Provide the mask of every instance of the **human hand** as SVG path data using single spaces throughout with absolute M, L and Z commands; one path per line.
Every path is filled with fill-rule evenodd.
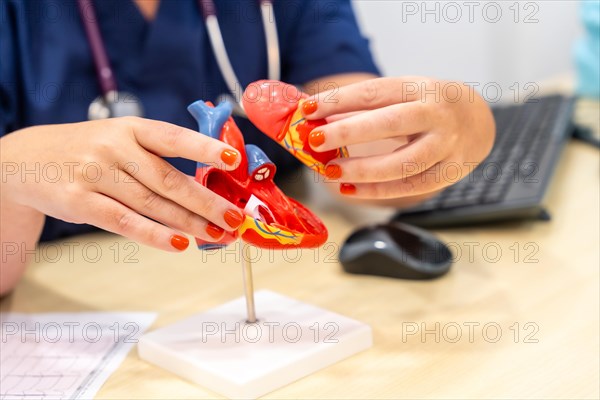
M 468 175 L 491 151 L 495 134 L 495 126 L 492 114 L 487 104 L 474 90 L 462 83 L 439 81 L 421 77 L 371 79 L 312 96 L 303 105 L 303 113 L 308 120 L 327 118 L 328 124 L 318 127 L 309 134 L 309 143 L 314 150 L 321 152 L 352 145 L 370 151 L 378 141 L 393 138 L 405 138 L 405 144 L 397 148 L 388 149 L 385 153 L 355 157 L 350 150 L 350 158 L 337 158 L 328 164 L 326 170 L 328 179 L 341 182 L 340 193 L 357 198 L 388 199 L 420 196 L 438 191 Z
M 87 223 L 163 250 L 180 251 L 186 248 L 190 242 L 181 232 L 209 241 L 218 241 L 228 231 L 237 230 L 244 216 L 236 206 L 196 182 L 190 177 L 177 170 L 160 157 L 183 157 L 229 170 L 234 169 L 240 157 L 234 148 L 224 143 L 188 129 L 162 122 L 138 118 L 127 117 L 70 124 L 36 126 L 11 133 L 1 139 L 1 157 L 3 165 L 3 180 L 2 201 L 32 208 L 42 213 L 68 222 Z

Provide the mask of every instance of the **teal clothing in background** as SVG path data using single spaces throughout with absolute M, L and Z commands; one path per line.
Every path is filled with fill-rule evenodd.
M 596 0 L 583 0 L 581 7 L 581 12 L 582 20 L 585 30 L 585 36 L 577 43 L 575 51 L 578 74 L 577 94 L 587 97 L 600 98 L 600 1 Z

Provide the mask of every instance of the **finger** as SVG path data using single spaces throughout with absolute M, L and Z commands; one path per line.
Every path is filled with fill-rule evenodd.
M 189 129 L 164 122 L 138 118 L 131 118 L 131 124 L 136 140 L 141 146 L 155 154 L 165 157 L 180 157 L 215 166 L 222 169 L 233 169 L 241 160 L 239 152 L 231 146 L 225 143 Z
M 204 218 L 196 214 L 176 203 L 163 197 L 145 186 L 124 171 L 119 172 L 122 181 L 118 184 L 109 182 L 100 186 L 100 192 L 122 203 L 137 212 L 154 220 L 178 230 L 202 239 L 206 241 L 217 241 L 221 239 L 225 233 L 224 229 L 209 222 Z
M 360 114 L 366 111 L 354 111 L 356 112 L 351 112 L 339 114 L 332 115 L 327 117 L 326 119 L 327 123 L 331 123 L 334 122 Z
M 323 125 L 317 128 L 309 134 L 309 143 L 315 151 L 327 151 L 354 144 L 367 143 L 379 139 L 410 135 L 427 131 L 433 127 L 434 123 L 432 116 L 431 108 L 421 102 L 412 102 L 391 105 L 378 109 L 357 114 L 353 116 Z
M 137 158 L 139 165 L 139 169 L 134 176 L 137 180 L 154 192 L 176 203 L 228 231 L 232 231 L 238 228 L 243 221 L 243 215 L 240 209 L 234 204 L 195 181 L 194 178 L 181 172 L 160 157 L 146 152 L 141 151 Z
M 444 163 L 438 163 L 429 169 L 419 174 L 402 179 L 391 181 L 382 182 L 360 183 L 355 184 L 345 183 L 340 184 L 340 194 L 347 196 L 368 199 L 391 199 L 422 195 L 442 189 L 456 182 L 448 179 L 444 179 L 443 175 Z
M 368 182 L 385 182 L 409 177 L 426 171 L 446 157 L 448 152 L 447 148 L 437 143 L 437 139 L 431 135 L 425 135 L 401 147 L 390 153 L 379 155 L 363 157 L 338 158 L 328 164 L 326 168 L 327 176 L 343 182 L 357 183 Z
M 316 119 L 325 118 L 331 115 L 364 110 L 371 110 L 402 102 L 409 102 L 419 100 L 424 78 L 418 77 L 404 77 L 402 78 L 378 78 L 363 81 L 317 94 L 308 98 L 303 104 L 303 112 L 308 119 Z
M 169 227 L 160 224 L 140 215 L 128 207 L 111 198 L 99 193 L 92 193 L 85 203 L 94 211 L 89 213 L 90 217 L 86 221 L 86 222 L 105 230 L 127 237 L 141 243 L 160 249 L 168 251 L 176 252 L 185 250 L 189 244 L 189 240 L 181 233 Z

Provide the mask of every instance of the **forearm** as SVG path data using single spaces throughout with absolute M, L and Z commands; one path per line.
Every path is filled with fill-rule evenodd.
M 31 208 L 12 203 L 3 198 L 0 204 L 0 241 L 2 258 L 0 265 L 0 296 L 5 295 L 13 289 L 22 275 L 30 259 L 38 241 L 44 224 L 45 215 Z

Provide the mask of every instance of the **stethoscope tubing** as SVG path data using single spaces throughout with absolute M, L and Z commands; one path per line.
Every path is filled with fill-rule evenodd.
M 110 64 L 106 50 L 99 28 L 98 22 L 92 0 L 78 0 L 78 7 L 92 54 L 101 91 L 103 97 L 107 98 L 112 93 L 117 93 L 117 84 L 113 69 Z M 238 110 L 238 114 L 245 115 L 241 100 L 242 87 L 233 67 L 225 45 L 217 16 L 215 4 L 212 0 L 198 0 L 199 7 L 202 13 L 212 50 L 224 80 L 230 93 L 234 96 L 234 101 Z M 280 80 L 280 52 L 277 28 L 273 10 L 273 0 L 260 0 L 260 9 L 264 29 L 268 63 L 268 78 L 272 80 Z
M 275 21 L 275 19 L 272 0 L 261 0 L 260 6 L 265 36 L 265 42 L 267 46 L 268 64 L 268 75 L 269 79 L 279 81 L 280 79 L 280 51 L 277 28 Z
M 91 0 L 78 0 L 78 7 L 81 19 L 83 23 L 92 54 L 96 70 L 98 81 L 103 96 L 106 97 L 109 93 L 117 91 L 117 85 L 113 70 L 110 64 L 100 31 L 94 7 Z

